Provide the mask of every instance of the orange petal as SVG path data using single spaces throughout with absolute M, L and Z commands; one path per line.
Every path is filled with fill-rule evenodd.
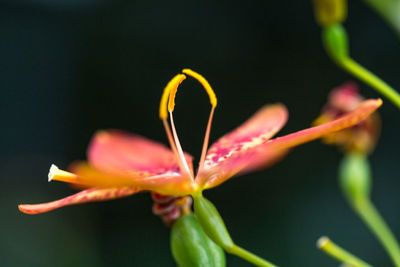
M 375 100 L 366 100 L 355 110 L 338 119 L 319 126 L 307 129 L 291 134 L 271 140 L 267 140 L 257 141 L 256 145 L 248 147 L 246 144 L 233 151 L 220 151 L 216 150 L 216 155 L 223 154 L 226 158 L 221 159 L 219 155 L 212 164 L 206 165 L 204 169 L 199 174 L 203 179 L 207 181 L 204 187 L 207 188 L 215 187 L 239 172 L 250 171 L 261 167 L 270 165 L 282 157 L 292 147 L 308 142 L 326 135 L 355 125 L 364 120 L 382 104 L 381 99 Z
M 24 213 L 29 214 L 37 214 L 46 212 L 62 207 L 70 205 L 80 204 L 90 202 L 104 201 L 128 196 L 138 192 L 139 191 L 137 188 L 127 187 L 122 188 L 103 188 L 105 189 L 92 188 L 88 189 L 62 199 L 50 202 L 38 204 L 22 204 L 18 206 L 19 210 Z
M 99 187 L 103 188 L 112 187 L 135 187 L 140 188 L 143 190 L 149 190 L 168 195 L 186 195 L 190 193 L 191 183 L 191 179 L 176 172 L 169 172 L 162 174 L 149 176 L 148 173 L 143 174 L 138 172 L 126 172 L 122 175 L 103 171 L 93 167 L 85 162 L 73 164 L 72 170 L 78 177 L 79 183 L 90 187 Z
M 371 99 L 362 102 L 356 109 L 337 119 L 333 121 L 314 127 L 300 131 L 287 135 L 283 137 L 276 138 L 265 145 L 266 148 L 271 149 L 285 149 L 293 147 L 313 140 L 334 132 L 339 131 L 344 129 L 355 125 L 366 119 L 370 115 L 378 108 L 382 105 L 382 99 Z
M 143 137 L 115 130 L 109 131 L 100 131 L 94 136 L 88 150 L 88 158 L 91 165 L 101 170 L 117 174 L 125 174 L 131 172 L 146 172 L 152 175 L 159 175 L 170 171 L 179 172 L 179 166 L 172 151 L 162 144 L 155 142 Z M 189 154 L 185 156 L 191 169 L 192 162 L 192 158 Z

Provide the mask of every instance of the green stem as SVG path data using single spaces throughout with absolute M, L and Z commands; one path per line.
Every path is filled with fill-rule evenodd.
M 387 21 L 394 29 L 400 38 L 400 2 L 399 0 L 364 0 L 368 5 L 378 13 L 379 13 L 381 17 Z
M 381 243 L 388 253 L 396 267 L 400 267 L 400 248 L 393 234 L 381 216 L 372 203 L 369 199 L 363 199 L 358 201 L 354 202 L 354 207 L 360 216 L 377 238 Z
M 250 252 L 236 245 L 233 246 L 233 247 L 229 249 L 228 253 L 230 253 L 239 257 L 255 265 L 255 266 L 266 267 L 277 267 L 277 266 L 269 262 Z
M 231 238 L 229 233 L 221 216 L 216 208 L 213 203 L 212 203 L 201 194 L 201 190 L 195 194 L 192 195 L 194 202 L 194 211 L 201 226 L 210 239 L 223 248 L 227 252 L 237 256 L 257 266 L 266 267 L 276 267 L 276 265 L 272 264 L 258 256 L 236 245 Z
M 322 237 L 318 240 L 317 244 L 318 248 L 322 250 L 329 255 L 333 257 L 346 264 L 350 264 L 351 266 L 358 267 L 372 267 L 372 266 L 340 247 L 333 242 L 327 237 Z
M 361 80 L 373 87 L 374 89 L 387 98 L 399 108 L 400 108 L 400 94 L 396 91 L 389 85 L 374 74 L 350 58 L 344 58 L 338 61 L 339 65 L 352 74 Z

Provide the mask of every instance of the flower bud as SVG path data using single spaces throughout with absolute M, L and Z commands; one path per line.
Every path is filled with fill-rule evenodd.
M 187 214 L 180 217 L 174 224 L 171 231 L 171 248 L 174 259 L 180 267 L 225 267 L 226 265 L 225 255 L 223 249 L 214 243 L 205 233 L 199 224 L 195 215 L 191 214 Z
M 335 24 L 324 28 L 322 32 L 322 39 L 325 49 L 329 55 L 332 59 L 339 63 L 345 59 L 349 57 L 348 46 L 348 40 L 346 30 L 339 24 Z
M 335 24 L 339 24 L 343 22 L 346 18 L 347 14 L 347 0 L 313 0 L 314 5 L 315 17 L 318 24 L 322 27 L 326 27 Z
M 340 175 L 339 179 L 341 187 L 345 195 L 351 203 L 356 204 L 358 200 L 363 200 L 368 199 L 370 194 L 371 188 L 371 179 L 369 163 L 367 159 L 366 155 L 359 153 L 350 153 L 345 156 L 340 165 L 339 174 Z
M 194 210 L 200 224 L 208 236 L 217 244 L 229 252 L 232 247 L 234 247 L 234 244 L 218 211 L 214 205 L 208 200 L 201 195 L 194 198 Z
M 379 114 L 375 112 L 366 119 L 358 124 L 352 127 L 324 136 L 322 139 L 324 143 L 335 145 L 339 147 L 346 153 L 360 152 L 361 153 L 368 154 L 372 152 L 375 147 L 379 136 L 381 126 Z M 358 92 L 358 88 L 356 84 L 352 82 L 348 82 L 334 89 L 329 95 L 327 103 L 322 110 L 321 115 L 314 121 L 314 125 L 320 125 L 336 119 L 357 108 L 362 103 L 364 99 Z

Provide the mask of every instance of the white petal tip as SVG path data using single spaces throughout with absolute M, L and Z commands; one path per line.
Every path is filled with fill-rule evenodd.
M 49 171 L 48 176 L 48 182 L 52 181 L 52 180 L 55 175 L 59 170 L 59 169 L 56 165 L 52 164 Z

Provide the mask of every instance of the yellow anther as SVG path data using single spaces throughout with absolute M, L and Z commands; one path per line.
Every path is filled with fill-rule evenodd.
M 178 75 L 174 76 L 166 86 L 163 92 L 159 108 L 159 115 L 160 119 L 167 119 L 168 117 L 167 105 L 171 90 L 172 91 L 174 91 L 176 95 L 176 92 L 177 88 L 182 82 L 187 77 L 183 74 L 176 74 Z
M 168 104 L 168 111 L 171 112 L 174 110 L 175 104 L 175 99 L 178 87 L 178 86 L 174 87 L 173 87 L 170 92 Z
M 203 76 L 196 72 L 190 69 L 183 69 L 182 72 L 183 73 L 188 75 L 199 81 L 206 91 L 209 96 L 210 102 L 213 108 L 217 106 L 217 99 L 215 94 L 212 88 L 209 83 Z

